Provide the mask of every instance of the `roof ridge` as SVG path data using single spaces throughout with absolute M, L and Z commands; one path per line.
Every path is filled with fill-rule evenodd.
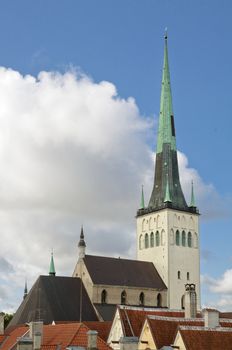
M 154 315 L 147 315 L 147 319 L 148 318 L 151 320 L 158 320 L 175 321 L 182 321 L 191 322 L 195 322 L 199 321 L 204 322 L 204 319 L 202 318 L 187 318 L 181 317 L 183 318 L 179 317 L 164 316 Z
M 228 332 L 232 333 L 232 328 L 226 327 L 219 327 L 221 326 L 213 328 L 197 326 L 191 326 L 181 325 L 177 328 L 179 328 L 179 330 L 194 330 L 198 331 L 196 330 L 205 331 L 212 331 L 216 332 L 214 331 L 224 332 Z

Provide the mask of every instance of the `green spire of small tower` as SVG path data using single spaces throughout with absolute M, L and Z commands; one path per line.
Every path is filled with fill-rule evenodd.
M 143 185 L 142 184 L 141 198 L 140 209 L 144 209 L 145 208 L 144 197 Z
M 27 282 L 26 278 L 25 281 L 24 294 L 23 299 L 25 299 L 26 298 L 28 294 Z
M 191 183 L 191 194 L 190 207 L 196 207 L 195 200 L 194 191 L 193 180 Z
M 56 274 L 54 260 L 53 256 L 53 252 L 51 252 L 51 258 L 50 262 L 49 275 L 51 276 L 55 276 Z
M 170 194 L 169 186 L 168 173 L 167 176 L 166 189 L 165 194 L 164 203 L 168 202 L 172 202 Z

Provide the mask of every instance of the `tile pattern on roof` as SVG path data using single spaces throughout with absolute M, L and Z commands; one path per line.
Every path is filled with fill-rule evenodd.
M 189 328 L 185 327 L 180 327 L 179 331 L 180 333 L 186 348 L 186 350 L 217 350 L 221 349 L 226 350 L 232 350 L 232 330 L 230 329 L 217 328 L 215 329 L 198 328 L 194 329 L 193 327 Z

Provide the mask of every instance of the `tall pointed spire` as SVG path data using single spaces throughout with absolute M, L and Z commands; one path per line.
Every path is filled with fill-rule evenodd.
M 168 54 L 167 32 L 165 32 L 164 43 L 164 56 L 162 77 L 161 94 L 160 107 L 159 122 L 157 143 L 155 171 L 153 191 L 152 192 L 149 203 L 148 208 L 143 210 L 153 211 L 161 209 L 167 206 L 176 209 L 189 211 L 189 208 L 186 202 L 181 188 L 179 176 L 178 162 L 177 158 L 176 139 L 174 121 L 174 116 L 172 102 L 172 98 L 169 67 Z
M 188 206 L 192 207 L 196 207 L 195 198 L 194 194 L 194 190 L 193 181 L 191 183 L 191 196 L 190 205 Z
M 24 295 L 23 298 L 24 299 L 27 297 L 28 293 L 27 283 L 27 279 L 25 279 Z
M 84 238 L 84 234 L 83 225 L 81 227 L 80 239 L 78 244 L 79 252 L 79 258 L 81 259 L 85 257 L 85 253 L 86 245 Z
M 141 196 L 140 209 L 144 209 L 145 207 L 144 197 L 143 184 L 142 187 Z
M 53 254 L 53 250 L 51 253 L 51 257 L 49 271 L 49 275 L 51 276 L 55 276 L 56 274 L 54 261 Z

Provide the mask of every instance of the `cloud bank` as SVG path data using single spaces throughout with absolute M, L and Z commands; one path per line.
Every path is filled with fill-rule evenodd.
M 39 274 L 47 274 L 51 249 L 54 249 L 57 273 L 71 275 L 77 256 L 77 246 L 81 224 L 84 225 L 88 253 L 93 253 L 117 256 L 134 256 L 135 242 L 135 215 L 140 199 L 141 184 L 145 184 L 145 192 L 148 201 L 153 180 L 154 164 L 154 155 L 149 146 L 149 138 L 153 126 L 152 119 L 142 116 L 133 98 L 124 99 L 119 96 L 113 83 L 103 81 L 97 84 L 84 74 L 73 71 L 63 74 L 51 72 L 42 72 L 36 77 L 28 75 L 24 76 L 10 69 L 0 68 L 0 220 L 1 234 L 0 257 L 1 284 L 0 293 L 0 309 L 10 311 L 17 307 L 23 292 L 24 279 L 27 278 L 30 287 Z M 195 181 L 196 197 L 200 200 L 215 194 L 214 188 L 210 185 L 205 185 L 196 170 L 189 168 L 187 158 L 183 153 L 179 153 L 180 173 L 184 190 L 189 196 L 191 179 Z

